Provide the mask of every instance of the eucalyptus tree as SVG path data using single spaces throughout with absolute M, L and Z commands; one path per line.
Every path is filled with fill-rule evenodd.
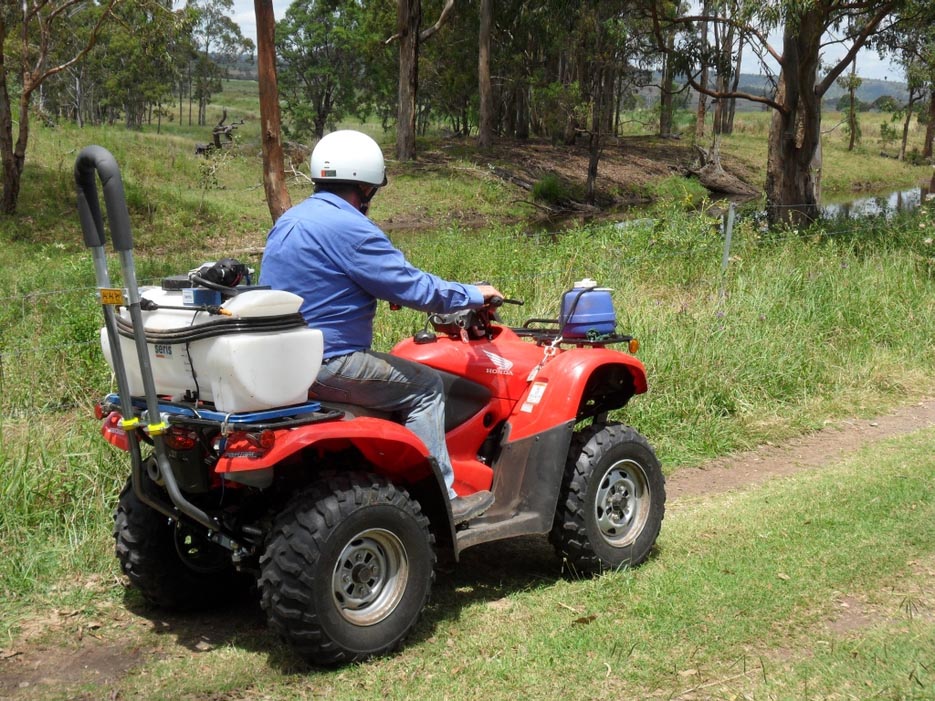
M 178 67 L 172 60 L 173 48 L 179 36 L 187 31 L 184 11 L 173 11 L 171 0 L 162 0 L 143 4 L 122 4 L 115 7 L 114 14 L 117 21 L 111 23 L 92 52 L 94 63 L 98 70 L 97 78 L 101 81 L 98 94 L 100 100 L 108 103 L 113 111 L 122 113 L 127 127 L 139 128 L 155 114 L 160 124 L 165 111 L 163 107 L 173 93 Z
M 478 66 L 478 146 L 482 149 L 491 148 L 494 129 L 494 100 L 490 69 L 493 21 L 493 0 L 479 0 Z
M 433 25 L 423 28 L 422 23 L 423 17 L 422 0 L 397 0 L 396 33 L 386 41 L 399 41 L 397 134 L 396 153 L 397 158 L 402 161 L 414 160 L 416 153 L 415 141 L 416 131 L 419 77 L 419 57 L 421 44 L 435 35 L 448 19 L 455 6 L 455 0 L 445 0 L 437 19 Z
M 926 158 L 931 158 L 933 137 L 935 137 L 935 24 L 931 21 L 913 21 L 921 9 L 929 5 L 928 0 L 911 0 L 900 10 L 910 21 L 897 24 L 896 29 L 880 34 L 875 44 L 880 53 L 892 57 L 904 71 L 909 94 L 909 100 L 896 111 L 904 117 L 903 134 L 899 157 L 904 159 L 910 120 L 916 111 L 914 103 L 926 99 L 928 103 L 925 116 L 926 130 L 922 155 Z
M 233 9 L 233 0 L 189 0 L 187 6 L 194 14 L 192 37 L 195 50 L 189 68 L 192 85 L 190 91 L 198 106 L 197 124 L 206 125 L 206 111 L 212 95 L 222 90 L 223 64 L 240 58 L 245 54 L 251 54 L 255 48 L 253 40 L 244 37 L 239 26 L 230 16 Z M 191 124 L 191 113 L 188 120 Z
M 911 0 L 783 0 L 772 2 L 757 0 L 734 0 L 732 14 L 701 15 L 694 12 L 676 12 L 666 0 L 647 0 L 659 47 L 681 58 L 683 67 L 693 88 L 716 98 L 742 98 L 767 106 L 773 113 L 769 132 L 766 182 L 765 186 L 769 217 L 774 222 L 800 223 L 817 217 L 821 191 L 821 100 L 863 46 L 879 33 L 909 18 L 900 12 L 914 5 L 914 22 L 922 21 L 935 12 L 935 6 L 928 2 L 916 4 Z M 700 50 L 694 25 L 701 20 L 738 27 L 756 45 L 767 66 L 773 64 L 779 68 L 773 95 L 758 95 L 736 90 L 724 91 L 702 87 L 697 80 L 699 63 L 708 59 Z M 841 45 L 842 53 L 838 59 L 823 67 L 822 59 L 831 44 Z M 666 30 L 674 27 L 680 30 L 680 41 L 671 49 L 665 46 Z M 781 43 L 775 47 L 769 39 L 773 31 L 781 37 Z
M 848 145 L 848 151 L 853 151 L 855 146 L 860 140 L 861 133 L 858 115 L 859 111 L 859 101 L 857 97 L 857 91 L 863 80 L 856 74 L 856 59 L 852 62 L 850 74 L 838 78 L 838 85 L 846 90 L 846 95 L 842 97 L 847 117 L 847 130 L 849 138 Z
M 0 163 L 3 191 L 0 197 L 0 212 L 11 215 L 16 211 L 30 131 L 30 106 L 34 95 L 45 81 L 79 62 L 95 43 L 117 0 L 107 0 L 103 4 L 82 0 L 24 0 L 20 2 L 3 2 L 0 6 L 0 109 Z M 51 52 L 64 36 L 70 36 L 77 25 L 91 28 L 86 33 L 86 40 L 69 55 L 60 57 L 54 62 L 50 61 Z M 11 93 L 11 83 L 18 87 L 18 98 L 15 109 Z
M 291 198 L 285 183 L 283 144 L 276 64 L 275 37 L 275 19 L 272 0 L 253 0 L 257 31 L 257 62 L 261 128 L 260 133 L 263 158 L 263 179 L 268 209 L 274 224 L 291 205 Z
M 365 101 L 359 87 L 361 77 L 365 73 L 363 23 L 364 10 L 357 0 L 295 0 L 277 26 L 277 52 L 279 59 L 279 80 L 281 103 L 291 126 L 288 132 L 297 137 L 323 137 L 326 126 L 357 112 Z

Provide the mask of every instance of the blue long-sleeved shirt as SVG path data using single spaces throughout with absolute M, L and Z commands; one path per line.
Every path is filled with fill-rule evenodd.
M 373 321 L 378 299 L 428 312 L 446 312 L 483 306 L 483 295 L 476 286 L 446 281 L 412 266 L 374 223 L 343 199 L 331 193 L 320 192 L 293 207 L 279 218 L 269 234 L 261 263 L 260 284 L 292 292 L 304 298 L 300 310 L 309 326 L 322 330 L 324 338 L 324 357 L 328 358 L 372 347 Z

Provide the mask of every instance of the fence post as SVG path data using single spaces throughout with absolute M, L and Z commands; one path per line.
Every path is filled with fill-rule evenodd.
M 723 226 L 723 230 L 724 242 L 721 268 L 722 272 L 726 272 L 729 262 L 730 251 L 732 238 L 732 233 L 735 216 L 735 203 L 730 203 Z
M 726 273 L 729 263 L 732 235 L 735 217 L 735 203 L 730 203 L 728 210 L 723 223 L 723 236 L 724 240 L 721 269 L 721 278 L 719 294 L 719 298 L 723 299 L 725 295 L 726 277 Z

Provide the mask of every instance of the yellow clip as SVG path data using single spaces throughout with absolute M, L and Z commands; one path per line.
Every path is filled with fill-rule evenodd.
M 123 291 L 121 289 L 109 288 L 99 288 L 99 294 L 101 302 L 104 305 L 122 306 L 124 303 Z
M 138 428 L 140 423 L 138 418 L 134 417 L 129 419 L 122 419 L 120 422 L 120 427 L 126 430 L 130 430 Z
M 164 434 L 168 429 L 168 424 L 165 422 L 161 422 L 154 424 L 150 424 L 147 428 L 148 432 L 150 436 L 156 436 Z

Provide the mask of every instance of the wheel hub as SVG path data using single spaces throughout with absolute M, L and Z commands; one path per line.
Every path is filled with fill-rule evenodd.
M 357 625 L 366 626 L 378 623 L 390 615 L 395 609 L 405 592 L 409 569 L 408 554 L 398 537 L 389 531 L 381 529 L 369 529 L 358 534 L 345 545 L 336 561 L 332 579 L 332 595 L 338 610 L 345 619 Z
M 622 547 L 629 544 L 632 534 L 638 534 L 647 516 L 649 495 L 647 481 L 641 466 L 634 461 L 622 460 L 610 466 L 599 483 L 595 501 L 595 519 L 602 536 L 613 546 Z

